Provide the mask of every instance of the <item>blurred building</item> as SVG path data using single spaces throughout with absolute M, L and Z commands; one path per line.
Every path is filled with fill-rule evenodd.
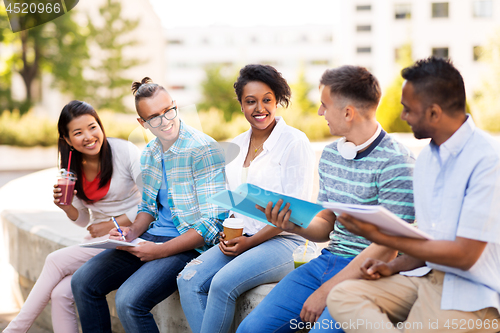
M 343 13 L 336 25 L 334 38 L 336 43 L 342 46 L 342 51 L 336 55 L 342 64 L 353 63 L 366 66 L 379 78 L 383 87 L 390 83 L 398 73 L 396 63 L 399 48 L 405 44 L 411 44 L 413 60 L 420 59 L 432 55 L 451 58 L 464 77 L 467 91 L 470 97 L 473 89 L 477 87 L 486 68 L 478 60 L 482 48 L 495 31 L 500 28 L 500 0 L 393 0 L 352 0 L 339 2 L 339 10 Z
M 496 29 L 500 28 L 500 0 L 349 0 L 331 1 L 335 3 L 330 25 L 277 27 L 223 27 L 219 26 L 170 29 L 166 31 L 167 41 L 166 56 L 167 66 L 166 77 L 167 85 L 175 96 L 184 103 L 196 103 L 200 97 L 200 83 L 205 77 L 204 66 L 217 63 L 224 65 L 236 74 L 239 68 L 249 63 L 263 63 L 275 66 L 290 83 L 294 83 L 300 71 L 304 71 L 307 81 L 316 86 L 323 71 L 327 68 L 347 64 L 362 65 L 371 70 L 385 88 L 399 74 L 397 65 L 398 51 L 404 44 L 411 44 L 414 60 L 433 55 L 451 58 L 464 76 L 469 96 L 481 79 L 481 73 L 487 70 L 478 60 L 481 50 Z M 316 98 L 318 93 L 314 90 L 311 97 Z
M 333 65 L 334 44 L 332 27 L 323 25 L 313 26 L 304 26 L 272 27 L 226 27 L 218 26 L 169 29 L 165 34 L 167 38 L 167 69 L 166 76 L 167 86 L 176 99 L 185 104 L 197 103 L 201 97 L 200 84 L 205 77 L 205 67 L 214 64 L 221 64 L 227 69 L 228 75 L 235 76 L 241 67 L 251 63 L 270 64 L 280 71 L 290 84 L 297 80 L 298 73 L 302 70 L 307 80 L 317 86 L 319 77 L 325 69 Z

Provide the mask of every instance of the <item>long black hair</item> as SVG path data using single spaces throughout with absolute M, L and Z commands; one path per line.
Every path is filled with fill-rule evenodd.
M 100 177 L 99 188 L 105 186 L 110 180 L 113 172 L 112 151 L 106 136 L 100 119 L 96 111 L 88 103 L 76 100 L 74 100 L 65 105 L 61 112 L 58 122 L 58 134 L 59 132 L 58 148 L 60 159 L 60 168 L 67 168 L 70 149 L 72 149 L 64 138 L 69 138 L 68 125 L 73 119 L 88 114 L 95 118 L 103 133 L 103 143 L 99 154 L 100 166 Z M 93 202 L 86 195 L 83 190 L 82 175 L 83 171 L 82 169 L 83 153 L 73 149 L 70 170 L 75 173 L 78 178 L 75 185 L 77 192 L 77 197 L 87 202 Z

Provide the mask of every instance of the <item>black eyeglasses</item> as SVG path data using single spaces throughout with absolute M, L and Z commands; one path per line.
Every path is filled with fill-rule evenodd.
M 152 118 L 148 120 L 145 120 L 152 128 L 156 128 L 160 126 L 161 126 L 163 118 L 167 119 L 165 120 L 170 120 L 174 119 L 177 115 L 177 106 L 173 100 L 173 102 L 174 106 L 165 111 L 164 113 L 158 116 Z

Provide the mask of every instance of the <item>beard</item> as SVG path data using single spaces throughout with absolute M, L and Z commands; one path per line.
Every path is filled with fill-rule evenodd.
M 431 134 L 430 131 L 424 129 L 416 128 L 412 127 L 412 130 L 415 138 L 421 140 L 419 139 L 424 139 L 431 138 Z

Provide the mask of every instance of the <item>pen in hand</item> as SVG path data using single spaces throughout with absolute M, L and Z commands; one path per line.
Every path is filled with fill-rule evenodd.
M 124 236 L 122 231 L 115 218 L 113 217 L 112 216 L 112 220 L 116 228 L 121 235 L 121 236 L 124 242 L 125 240 L 126 242 L 126 240 L 125 236 Z

